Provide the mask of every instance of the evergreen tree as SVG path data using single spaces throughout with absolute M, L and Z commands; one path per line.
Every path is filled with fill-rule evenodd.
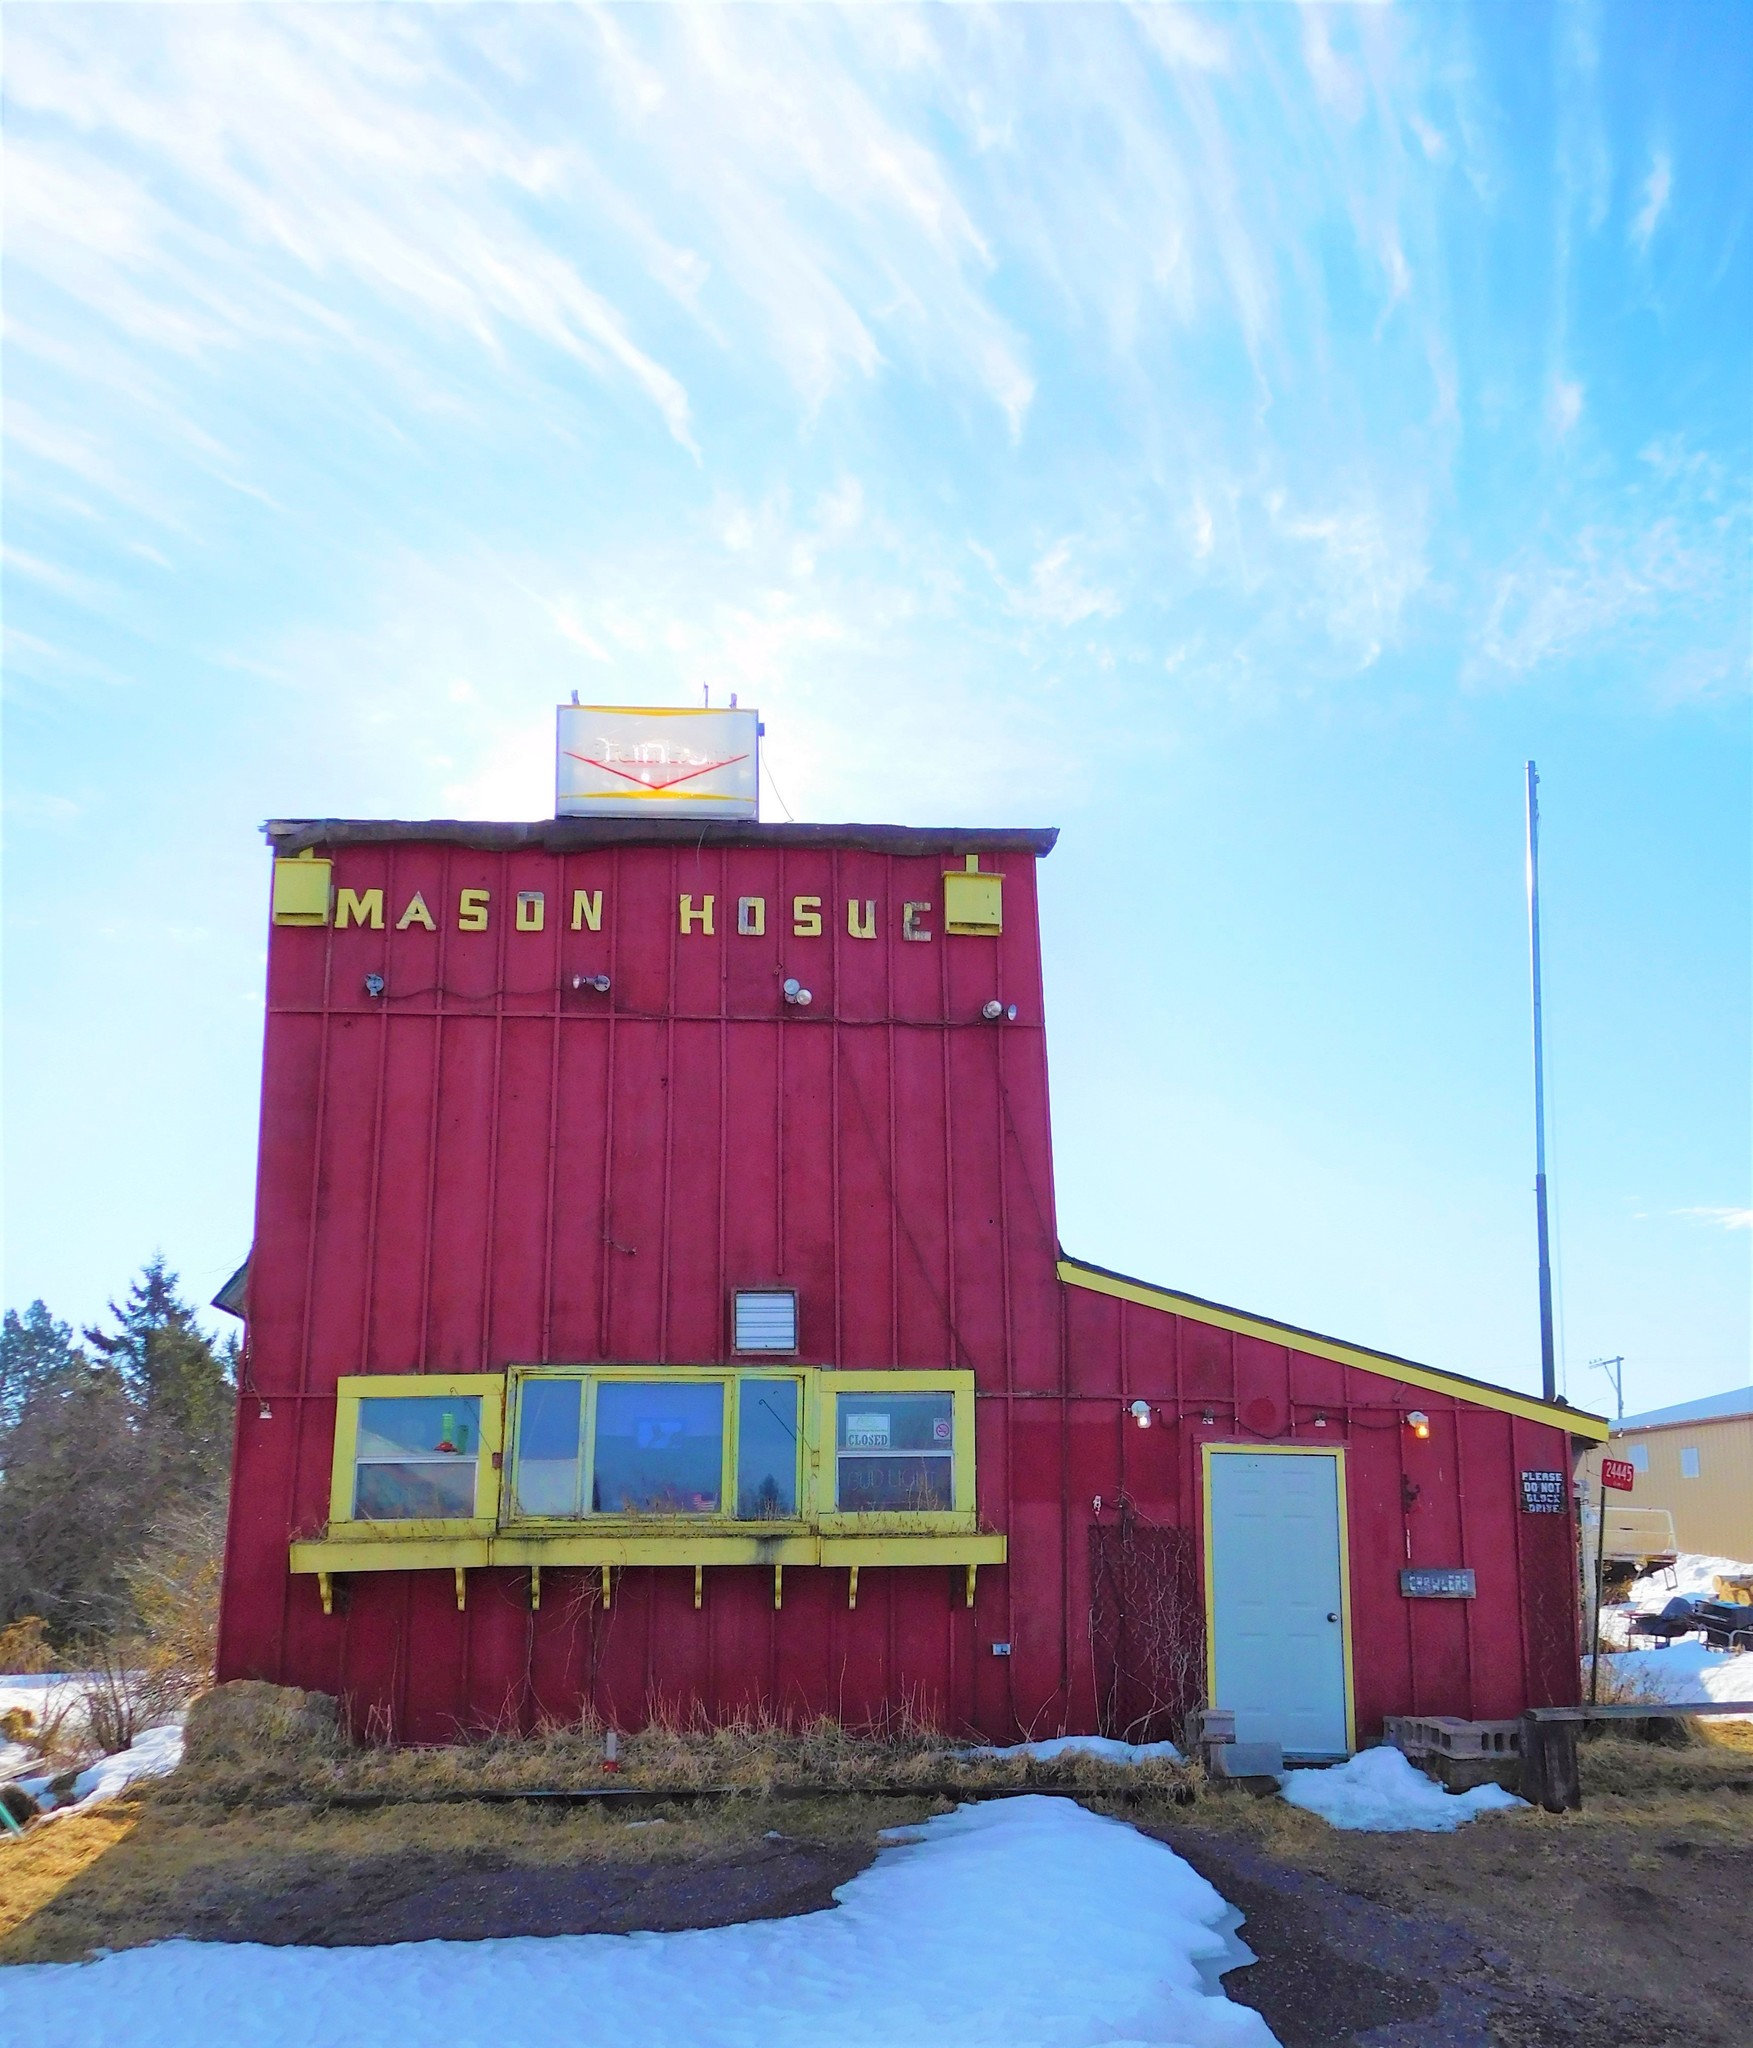
M 195 1322 L 193 1311 L 177 1294 L 177 1276 L 169 1271 L 162 1254 L 155 1254 L 131 1288 L 124 1304 L 109 1303 L 120 1330 L 114 1334 L 88 1327 L 84 1336 L 119 1375 L 129 1394 L 164 1489 L 221 1485 L 228 1467 L 234 1398 L 235 1344 L 222 1355 Z
M 40 1297 L 21 1315 L 15 1310 L 6 1311 L 0 1327 L 0 1433 L 15 1424 L 33 1390 L 60 1375 L 90 1363 L 74 1341 L 71 1326 L 55 1320 Z

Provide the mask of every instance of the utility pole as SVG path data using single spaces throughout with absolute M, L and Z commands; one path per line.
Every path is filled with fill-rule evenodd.
M 1622 1370 L 1624 1361 L 1622 1354 L 1609 1358 L 1602 1358 L 1589 1361 L 1590 1369 L 1600 1369 L 1608 1372 L 1613 1384 L 1615 1393 L 1615 1422 L 1623 1422 Z
M 1526 763 L 1526 870 L 1530 940 L 1536 1157 L 1536 1193 L 1542 1380 L 1543 1397 L 1550 1403 L 1557 1393 L 1554 1345 L 1545 1148 L 1541 964 L 1538 885 L 1538 774 L 1533 760 Z

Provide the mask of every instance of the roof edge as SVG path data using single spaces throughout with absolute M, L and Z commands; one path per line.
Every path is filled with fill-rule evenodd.
M 1293 1348 L 1313 1355 L 1565 1430 L 1593 1442 L 1606 1442 L 1610 1428 L 1607 1418 L 1452 1372 L 1425 1366 L 1398 1356 L 1334 1339 L 1290 1324 L 1235 1309 L 1067 1257 L 1062 1251 L 1057 1265 L 1061 1282 Z
M 752 821 L 571 817 L 522 822 L 428 820 L 271 819 L 263 825 L 264 835 L 276 854 L 294 854 L 318 848 L 417 842 L 450 844 L 483 851 L 541 850 L 560 853 L 627 845 L 834 847 L 899 854 L 956 856 L 985 852 L 1016 852 L 1044 858 L 1057 842 L 1058 828 L 915 827 L 885 824 L 763 823 Z

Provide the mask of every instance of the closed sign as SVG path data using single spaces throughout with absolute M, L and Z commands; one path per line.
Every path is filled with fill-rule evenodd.
M 1603 1487 L 1630 1492 L 1634 1487 L 1636 1468 L 1629 1460 L 1603 1459 L 1601 1470 Z

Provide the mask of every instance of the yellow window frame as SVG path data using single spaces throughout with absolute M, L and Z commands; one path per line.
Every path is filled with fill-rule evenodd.
M 343 1376 L 337 1383 L 337 1415 L 331 1479 L 329 1531 L 360 1541 L 381 1541 L 488 1534 L 498 1524 L 505 1388 L 504 1374 L 423 1375 L 418 1374 Z M 376 1398 L 446 1398 L 480 1398 L 480 1441 L 476 1455 L 474 1514 L 470 1517 L 356 1521 L 353 1515 L 361 1400 Z
M 707 1530 L 777 1536 L 806 1530 L 813 1520 L 815 1431 L 811 1386 L 815 1371 L 769 1358 L 760 1364 L 692 1367 L 632 1363 L 512 1367 L 506 1376 L 507 1452 L 502 1527 L 521 1533 L 574 1533 L 582 1529 L 643 1531 L 668 1535 Z M 566 1517 L 523 1515 L 518 1511 L 516 1431 L 524 1383 L 539 1380 L 573 1380 L 584 1384 L 582 1480 L 586 1497 L 594 1491 L 598 1387 L 603 1384 L 719 1384 L 725 1388 L 718 1513 L 668 1515 L 598 1512 L 582 1506 L 579 1515 Z M 772 1520 L 742 1521 L 734 1511 L 743 1381 L 790 1380 L 799 1387 L 799 1435 L 796 1469 L 797 1514 Z
M 820 1469 L 817 1524 L 823 1535 L 895 1535 L 974 1532 L 977 1522 L 974 1374 L 968 1370 L 823 1370 L 817 1374 L 817 1436 Z M 841 1395 L 887 1393 L 949 1393 L 952 1398 L 952 1469 L 953 1509 L 946 1511 L 841 1511 L 838 1502 L 838 1439 L 835 1402 Z

